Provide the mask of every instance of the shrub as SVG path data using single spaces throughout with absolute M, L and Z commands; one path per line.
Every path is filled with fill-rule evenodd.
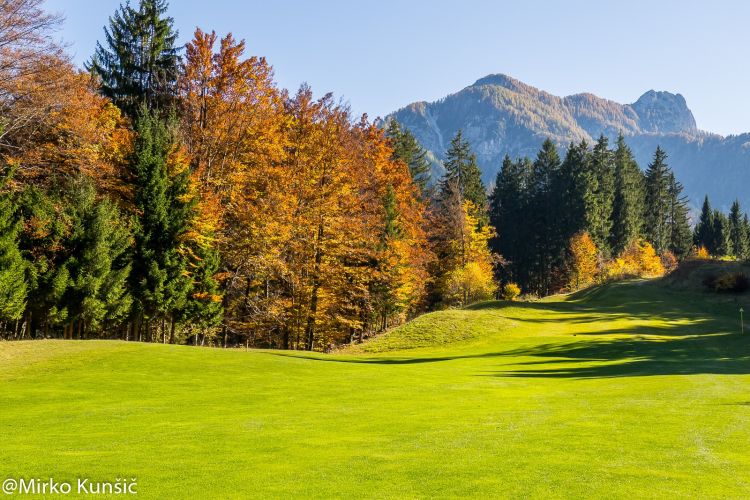
M 710 258 L 710 254 L 705 246 L 699 246 L 695 251 L 695 257 L 698 259 L 706 260 Z
M 501 294 L 503 299 L 509 301 L 513 301 L 521 292 L 520 288 L 517 284 L 512 282 L 508 282 L 502 287 Z
M 670 251 L 666 251 L 661 257 L 661 263 L 666 273 L 670 273 L 676 269 L 678 265 L 678 261 L 676 256 Z
M 747 291 L 750 284 L 745 274 L 741 272 L 734 272 L 732 273 L 725 273 L 716 278 L 713 283 L 713 290 L 719 293 L 741 293 Z
M 703 278 L 702 283 L 705 287 L 712 291 L 715 290 L 715 285 L 717 278 L 717 276 L 713 274 L 708 274 Z
M 651 244 L 647 242 L 633 242 L 616 258 L 606 263 L 604 273 L 606 279 L 613 280 L 637 277 L 655 277 L 663 275 L 665 271 L 661 258 L 657 255 Z

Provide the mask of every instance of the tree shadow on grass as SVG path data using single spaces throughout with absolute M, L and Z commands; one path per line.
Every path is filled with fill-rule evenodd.
M 524 323 L 539 324 L 542 334 L 544 325 L 562 322 L 581 325 L 581 330 L 572 329 L 570 338 L 563 336 L 559 342 L 503 351 L 439 356 L 392 356 L 354 357 L 305 355 L 298 353 L 270 353 L 278 356 L 295 357 L 327 362 L 393 365 L 403 365 L 441 362 L 464 359 L 499 358 L 536 358 L 529 361 L 503 365 L 501 370 L 482 374 L 486 376 L 540 378 L 602 378 L 636 376 L 688 374 L 750 374 L 750 334 L 742 335 L 733 332 L 737 327 L 731 304 L 717 304 L 708 297 L 665 290 L 658 293 L 645 293 L 652 283 L 613 283 L 583 291 L 556 302 L 487 302 L 473 306 L 473 310 L 497 310 L 506 318 Z M 618 326 L 613 322 L 628 320 L 627 326 Z M 601 323 L 602 327 L 589 328 L 588 323 Z M 583 340 L 572 340 L 574 335 Z
M 663 338 L 636 336 L 629 338 L 579 341 L 565 344 L 545 344 L 526 349 L 518 349 L 506 352 L 507 356 L 532 357 L 538 360 L 506 365 L 500 370 L 485 375 L 505 377 L 542 378 L 605 378 L 633 376 L 708 374 L 750 374 L 750 338 L 736 333 L 720 333 L 690 336 Z

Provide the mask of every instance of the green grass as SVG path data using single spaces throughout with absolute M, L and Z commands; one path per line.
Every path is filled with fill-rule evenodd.
M 227 350 L 98 341 L 43 341 L 0 344 L 0 476 L 110 479 L 137 477 L 139 498 L 473 497 L 496 498 L 750 498 L 750 334 L 739 336 L 735 303 L 706 294 L 668 289 L 653 282 L 628 282 L 531 303 L 485 303 L 468 310 L 433 313 L 362 346 L 331 355 L 270 351 Z

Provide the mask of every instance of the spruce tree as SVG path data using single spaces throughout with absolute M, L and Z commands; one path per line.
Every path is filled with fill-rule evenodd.
M 610 253 L 610 245 L 613 222 L 612 213 L 615 191 L 615 176 L 612 153 L 608 148 L 608 139 L 602 134 L 593 149 L 590 156 L 590 166 L 592 173 L 596 178 L 596 183 L 593 191 L 588 216 L 589 222 L 588 227 L 590 234 L 596 245 L 605 255 Z
M 72 183 L 64 200 L 68 208 L 68 218 L 71 222 L 71 233 L 65 242 L 70 254 L 64 265 L 70 278 L 69 285 L 62 300 L 68 310 L 67 323 L 71 337 L 75 332 L 80 337 L 103 327 L 112 328 L 123 322 L 129 314 L 132 302 L 128 281 L 131 267 L 130 254 L 132 235 L 126 220 L 114 204 L 108 199 L 97 200 L 94 185 L 89 179 L 81 178 Z
M 610 245 L 614 254 L 619 254 L 633 241 L 637 240 L 642 236 L 644 203 L 643 180 L 643 175 L 621 133 L 617 141 L 617 147 L 614 153 L 615 179 L 615 187 L 612 218 L 613 222 Z
M 713 234 L 714 225 L 713 216 L 714 215 L 707 195 L 705 196 L 699 220 L 694 229 L 693 242 L 696 247 L 705 247 L 709 253 L 714 253 L 713 243 L 714 239 Z
M 730 238 L 734 256 L 739 259 L 746 259 L 748 255 L 748 236 L 745 230 L 743 214 L 741 210 L 739 200 L 735 200 L 731 207 L 729 216 Z
M 660 254 L 669 248 L 670 238 L 669 218 L 670 200 L 670 171 L 666 162 L 667 154 L 658 146 L 653 159 L 646 172 L 645 187 L 645 198 L 646 202 L 645 213 L 645 235 L 652 244 L 656 252 Z
M 26 277 L 26 266 L 19 247 L 19 234 L 21 227 L 21 222 L 17 216 L 17 204 L 14 196 L 8 192 L 0 192 L 0 332 L 2 332 L 2 323 L 17 320 L 21 317 L 25 309 L 28 290 L 28 285 Z M 0 178 L 0 190 L 4 189 L 11 174 L 7 173 Z
M 431 164 L 427 158 L 427 152 L 419 143 L 414 135 L 406 128 L 401 127 L 395 119 L 391 119 L 386 128 L 386 135 L 389 139 L 393 148 L 393 159 L 402 161 L 408 166 L 414 184 L 419 188 L 423 199 L 428 199 L 430 192 L 429 188 L 431 177 Z
M 220 255 L 218 249 L 211 245 L 203 244 L 195 246 L 191 253 L 192 257 L 187 264 L 190 282 L 189 289 L 185 302 L 177 313 L 176 319 L 188 325 L 189 332 L 195 335 L 200 334 L 204 336 L 208 334 L 210 330 L 220 324 L 224 313 L 221 288 L 216 276 L 220 266 Z M 175 343 L 175 320 L 170 325 L 169 343 Z
M 137 317 L 146 319 L 146 326 L 150 327 L 153 320 L 161 320 L 162 334 L 166 340 L 165 321 L 174 322 L 175 313 L 183 307 L 190 285 L 187 262 L 182 241 L 187 230 L 194 210 L 194 201 L 188 200 L 189 173 L 185 165 L 176 173 L 168 168 L 169 157 L 174 146 L 174 140 L 170 124 L 143 107 L 136 123 L 137 138 L 130 164 L 134 179 L 135 203 L 139 216 L 135 231 L 135 249 L 132 282 L 134 286 Z
M 527 212 L 527 186 L 533 170 L 531 162 L 527 159 L 514 161 L 506 154 L 501 168 L 498 172 L 494 188 L 490 197 L 490 223 L 496 230 L 497 236 L 490 241 L 491 248 L 496 253 L 503 256 L 507 263 L 502 269 L 502 275 L 498 278 L 515 282 L 525 289 L 528 289 L 528 282 L 527 255 L 528 243 L 526 239 L 529 234 L 529 229 L 525 219 Z
M 179 66 L 179 57 L 176 42 L 179 33 L 173 28 L 174 20 L 166 14 L 168 7 L 166 0 L 140 0 L 138 8 L 134 8 L 128 3 L 122 4 L 109 21 L 109 26 L 104 28 L 105 36 L 104 44 L 98 42 L 94 55 L 86 67 L 101 80 L 101 92 L 108 97 L 130 117 L 135 118 L 141 105 L 145 103 L 150 109 L 167 108 L 172 104 L 176 93 L 176 83 Z
M 556 195 L 557 179 L 560 173 L 561 161 L 555 145 L 550 139 L 546 139 L 533 164 L 528 187 L 528 200 L 529 204 L 526 209 L 526 216 L 531 237 L 527 242 L 527 250 L 533 262 L 534 270 L 534 291 L 545 296 L 549 292 L 552 284 L 553 269 L 559 264 L 559 260 L 565 247 L 565 243 L 562 239 L 557 218 L 560 210 L 558 204 L 559 199 Z
M 588 228 L 589 214 L 595 194 L 597 181 L 590 167 L 590 152 L 587 143 L 583 141 L 576 145 L 571 143 L 561 166 L 555 191 L 560 209 L 558 220 L 561 230 L 562 238 L 567 242 L 571 237 L 579 232 Z
M 712 255 L 721 256 L 725 256 L 732 255 L 733 251 L 730 233 L 730 226 L 728 217 L 716 208 L 713 214 L 713 224 L 711 234 L 711 246 L 709 249 Z
M 690 253 L 692 236 L 689 221 L 689 214 L 688 199 L 682 195 L 683 187 L 681 183 L 677 181 L 673 173 L 669 171 L 669 186 L 668 190 L 669 204 L 669 215 L 668 219 L 669 231 L 669 242 L 668 249 L 679 258 L 683 258 Z
M 440 183 L 441 198 L 446 199 L 451 198 L 451 190 L 457 190 L 456 196 L 461 200 L 472 202 L 478 211 L 477 215 L 481 224 L 487 222 L 487 196 L 486 189 L 481 179 L 481 171 L 477 164 L 476 157 L 472 151 L 469 142 L 463 139 L 461 130 L 459 130 L 451 141 L 444 164 L 446 171 Z

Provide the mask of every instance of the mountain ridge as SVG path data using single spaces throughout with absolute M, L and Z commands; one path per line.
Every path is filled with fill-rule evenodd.
M 736 196 L 746 206 L 750 205 L 750 196 L 738 191 L 739 183 L 750 181 L 750 134 L 724 136 L 699 129 L 685 98 L 681 94 L 651 89 L 645 92 L 633 103 L 623 104 L 585 92 L 560 97 L 501 73 L 481 77 L 470 85 L 433 102 L 419 101 L 407 105 L 387 116 L 385 120 L 394 118 L 415 134 L 433 159 L 433 174 L 438 177 L 443 171 L 441 162 L 449 141 L 460 128 L 476 153 L 486 183 L 491 184 L 505 155 L 534 157 L 544 139 L 549 137 L 564 149 L 571 142 L 593 142 L 602 134 L 612 140 L 622 131 L 642 169 L 646 167 L 657 145 L 661 145 L 670 156 L 670 164 L 682 182 L 693 206 L 697 206 L 706 193 L 718 207 L 727 208 Z

